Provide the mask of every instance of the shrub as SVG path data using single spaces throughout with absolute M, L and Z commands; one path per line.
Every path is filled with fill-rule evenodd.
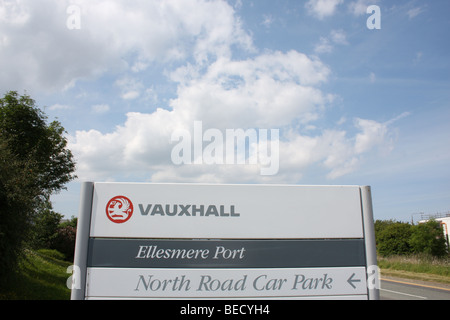
M 446 242 L 443 231 L 442 227 L 439 222 L 434 220 L 430 220 L 430 221 L 413 226 L 413 231 L 410 239 L 410 243 L 413 253 L 423 253 L 431 255 L 437 257 L 443 257 L 447 254 Z
M 431 220 L 426 223 L 416 225 L 412 225 L 408 223 L 393 221 L 394 220 L 384 221 L 377 220 L 375 223 L 375 231 L 377 251 L 379 255 L 383 256 L 421 254 L 439 258 L 444 257 L 447 253 L 446 241 L 443 232 L 442 227 L 438 221 Z
M 376 239 L 377 250 L 379 254 L 383 256 L 400 255 L 408 254 L 412 253 L 412 249 L 410 244 L 410 240 L 412 233 L 412 226 L 408 223 L 398 222 L 390 220 L 390 221 L 379 221 L 375 221 Z
M 47 201 L 42 203 L 40 207 L 38 212 L 36 212 L 34 219 L 34 223 L 32 231 L 32 247 L 36 249 L 47 248 L 52 248 L 61 220 L 63 216 L 61 214 L 57 213 L 52 210 L 51 202 Z
M 66 261 L 73 261 L 74 257 L 75 242 L 76 236 L 76 228 L 70 225 L 66 225 L 59 228 L 58 229 L 53 242 L 52 248 L 57 250 L 65 255 Z

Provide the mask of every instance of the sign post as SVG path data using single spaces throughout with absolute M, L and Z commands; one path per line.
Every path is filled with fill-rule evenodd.
M 85 182 L 82 187 L 75 254 L 75 266 L 80 270 L 77 280 L 80 286 L 72 288 L 72 299 L 188 298 L 309 299 L 379 299 L 378 278 L 370 187 L 348 186 L 232 185 L 166 184 L 98 183 Z

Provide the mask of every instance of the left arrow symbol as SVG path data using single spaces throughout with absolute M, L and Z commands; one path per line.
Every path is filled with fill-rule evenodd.
M 347 281 L 354 289 L 356 289 L 356 285 L 355 287 L 354 282 L 361 282 L 361 280 L 359 279 L 353 279 L 355 275 L 355 273 L 353 273 Z

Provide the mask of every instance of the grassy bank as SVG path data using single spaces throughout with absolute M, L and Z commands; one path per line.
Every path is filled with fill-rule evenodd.
M 382 275 L 388 275 L 412 279 L 428 281 L 432 281 L 450 284 L 450 258 L 439 259 L 422 255 L 416 255 L 412 256 L 402 256 L 378 257 L 378 266 L 380 267 Z
M 38 250 L 37 252 L 33 251 L 28 251 L 26 255 L 20 264 L 18 272 L 9 279 L 7 285 L 0 289 L 0 299 L 5 299 L 9 300 L 13 299 L 26 300 L 65 300 L 70 299 L 70 291 L 66 286 L 66 282 L 70 275 L 66 273 L 68 266 L 72 264 L 71 262 L 63 261 L 63 255 L 53 250 Z

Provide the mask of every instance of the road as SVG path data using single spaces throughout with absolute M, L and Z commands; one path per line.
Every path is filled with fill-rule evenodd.
M 380 292 L 381 300 L 450 300 L 450 285 L 441 284 L 432 282 L 428 282 L 397 278 L 389 277 L 382 277 L 381 282 L 381 287 Z

